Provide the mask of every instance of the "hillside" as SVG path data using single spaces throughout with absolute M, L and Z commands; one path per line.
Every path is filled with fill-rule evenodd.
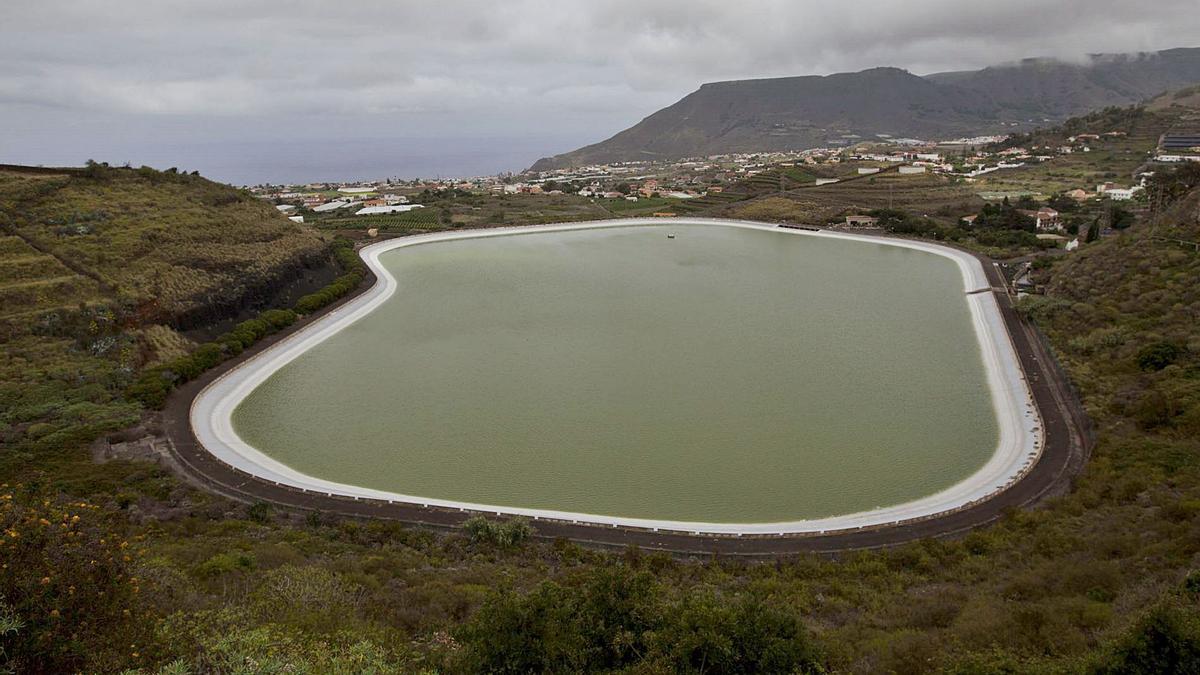
M 196 346 L 182 331 L 235 316 L 244 308 L 275 297 L 279 288 L 329 263 L 328 244 L 317 235 L 282 216 L 272 206 L 231 187 L 196 176 L 150 169 L 120 169 L 94 164 L 83 170 L 0 166 L 0 447 L 0 472 L 29 464 L 42 467 L 99 435 L 138 423 L 141 407 L 123 393 L 140 369 L 181 357 Z
M 272 206 L 233 188 L 192 175 L 148 169 L 119 169 L 93 164 L 88 170 L 37 171 L 0 167 L 0 322 L 93 301 L 131 305 L 140 318 L 190 328 L 201 315 L 214 316 L 259 295 L 325 257 L 325 244 L 317 235 L 280 215 Z
M 1092 460 L 1071 493 L 956 539 L 919 541 L 896 549 L 754 561 L 720 557 L 687 560 L 634 548 L 612 552 L 530 537 L 530 525 L 480 521 L 453 533 L 321 513 L 288 513 L 265 502 L 244 505 L 192 486 L 156 463 L 125 458 L 95 464 L 88 446 L 98 437 L 132 441 L 156 422 L 124 387 L 137 372 L 151 372 L 131 348 L 151 326 L 110 311 L 112 299 L 138 295 L 169 254 L 188 242 L 244 241 L 208 269 L 180 256 L 180 277 L 205 279 L 206 293 L 249 284 L 272 247 L 304 252 L 313 236 L 230 189 L 193 177 L 101 171 L 5 175 L 4 221 L 52 253 L 24 247 L 24 237 L 8 234 L 0 263 L 18 285 L 17 272 L 66 278 L 56 292 L 24 302 L 20 334 L 0 336 L 0 555 L 8 565 L 0 578 L 1 669 L 19 672 L 447 672 L 1196 672 L 1200 641 L 1200 459 L 1198 253 L 1160 238 L 1196 239 L 1200 192 L 1179 198 L 1153 225 L 1141 224 L 1041 269 L 1050 294 L 1022 305 L 1046 332 L 1094 417 L 1100 436 Z M 957 213 L 957 189 L 918 175 L 890 187 L 891 176 L 814 189 L 805 199 L 821 210 L 844 204 L 946 202 Z M 163 306 L 185 311 L 204 303 L 190 288 L 164 284 Z M 103 200 L 110 215 L 101 218 L 86 198 Z M 85 211 L 60 210 L 51 194 Z M 139 244 L 148 230 L 162 250 Z M 102 265 L 101 253 L 128 269 Z M 107 238 L 88 248 L 79 238 Z
M 530 170 L 539 171 L 568 166 L 619 161 L 660 160 L 734 152 L 798 150 L 883 134 L 901 137 L 949 137 L 1027 129 L 1102 107 L 1135 103 L 1167 90 L 1200 82 L 1200 48 L 1169 50 L 1150 54 L 1093 56 L 1087 65 L 1035 59 L 980 70 L 917 76 L 897 68 L 876 68 L 855 73 L 711 83 L 605 141 L 536 162 Z

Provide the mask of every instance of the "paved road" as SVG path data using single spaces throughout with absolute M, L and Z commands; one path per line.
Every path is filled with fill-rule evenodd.
M 535 519 L 532 523 L 539 538 L 566 538 L 582 543 L 607 547 L 636 546 L 685 554 L 715 554 L 741 556 L 774 556 L 802 552 L 829 553 L 887 547 L 930 537 L 952 537 L 1000 519 L 1008 509 L 1029 507 L 1049 497 L 1066 492 L 1086 461 L 1091 447 L 1090 423 L 1037 331 L 1017 314 L 1003 278 L 990 259 L 980 257 L 1025 372 L 1045 427 L 1045 446 L 1041 457 L 1025 478 L 991 499 L 962 510 L 900 525 L 834 533 L 769 536 L 698 535 Z M 311 315 L 284 332 L 265 338 L 238 358 L 225 362 L 174 392 L 165 407 L 164 426 L 173 454 L 188 479 L 210 490 L 244 502 L 264 501 L 285 508 L 367 518 L 385 518 L 433 528 L 454 528 L 476 512 L 335 496 L 280 485 L 249 475 L 219 461 L 202 447 L 193 435 L 188 415 L 192 401 L 207 384 L 248 358 L 315 320 Z M 365 290 L 375 282 L 373 277 L 360 286 Z M 346 298 L 325 311 L 350 300 Z

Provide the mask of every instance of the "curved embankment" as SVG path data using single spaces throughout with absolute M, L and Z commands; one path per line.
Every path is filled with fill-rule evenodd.
M 1045 370 L 1041 344 L 1013 313 L 1007 297 L 990 291 L 999 279 L 995 269 L 968 253 L 924 242 L 841 233 L 786 229 L 760 223 L 692 219 L 672 222 L 683 226 L 690 222 L 769 230 L 785 236 L 835 237 L 913 248 L 945 256 L 958 263 L 988 374 L 988 381 L 1000 431 L 1000 442 L 990 461 L 971 477 L 935 495 L 897 506 L 832 518 L 784 523 L 697 523 L 644 520 L 459 503 L 407 496 L 334 483 L 303 475 L 249 447 L 234 433 L 228 417 L 239 401 L 282 365 L 375 308 L 398 290 L 396 281 L 378 264 L 378 256 L 386 250 L 448 239 L 510 235 L 516 233 L 665 223 L 661 218 L 454 232 L 390 240 L 364 248 L 361 254 L 379 280 L 364 293 L 256 349 L 238 364 L 227 364 L 177 392 L 168 409 L 168 431 L 178 459 L 193 476 L 230 495 L 346 514 L 394 518 L 433 525 L 454 525 L 475 512 L 515 514 L 535 518 L 540 534 L 604 543 L 640 545 L 681 551 L 720 550 L 735 553 L 768 553 L 869 547 L 961 531 L 996 518 L 1005 507 L 1025 505 L 1060 487 L 1086 454 L 1078 411 L 1053 369 Z

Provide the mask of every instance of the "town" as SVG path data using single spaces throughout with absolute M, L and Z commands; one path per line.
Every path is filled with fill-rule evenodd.
M 824 147 L 792 152 L 725 154 L 663 162 L 624 162 L 539 172 L 514 173 L 458 179 L 386 179 L 298 185 L 259 185 L 248 188 L 257 196 L 270 201 L 291 220 L 360 236 L 389 236 L 445 227 L 503 225 L 519 218 L 522 222 L 568 221 L 599 217 L 736 215 L 825 227 L 880 229 L 879 209 L 932 210 L 933 206 L 914 193 L 940 196 L 937 212 L 919 214 L 930 221 L 969 229 L 1011 214 L 1011 228 L 1029 230 L 1045 246 L 1076 250 L 1085 235 L 1094 240 L 1128 226 L 1131 218 L 1156 207 L 1151 182 L 1157 171 L 1200 162 L 1200 134 L 1173 126 L 1152 137 L 1131 139 L 1125 121 L 1128 111 L 1115 108 L 1092 116 L 1092 131 L 959 138 L 932 141 L 881 136 L 865 139 L 850 133 Z M 835 208 L 786 209 L 776 214 L 766 207 L 801 195 L 827 196 Z M 961 202 L 962 212 L 947 211 L 945 200 Z

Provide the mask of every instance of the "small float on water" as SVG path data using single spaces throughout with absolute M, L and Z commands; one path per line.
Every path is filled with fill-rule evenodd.
M 676 235 L 674 234 L 676 233 L 668 233 L 667 236 L 668 239 L 674 239 Z

